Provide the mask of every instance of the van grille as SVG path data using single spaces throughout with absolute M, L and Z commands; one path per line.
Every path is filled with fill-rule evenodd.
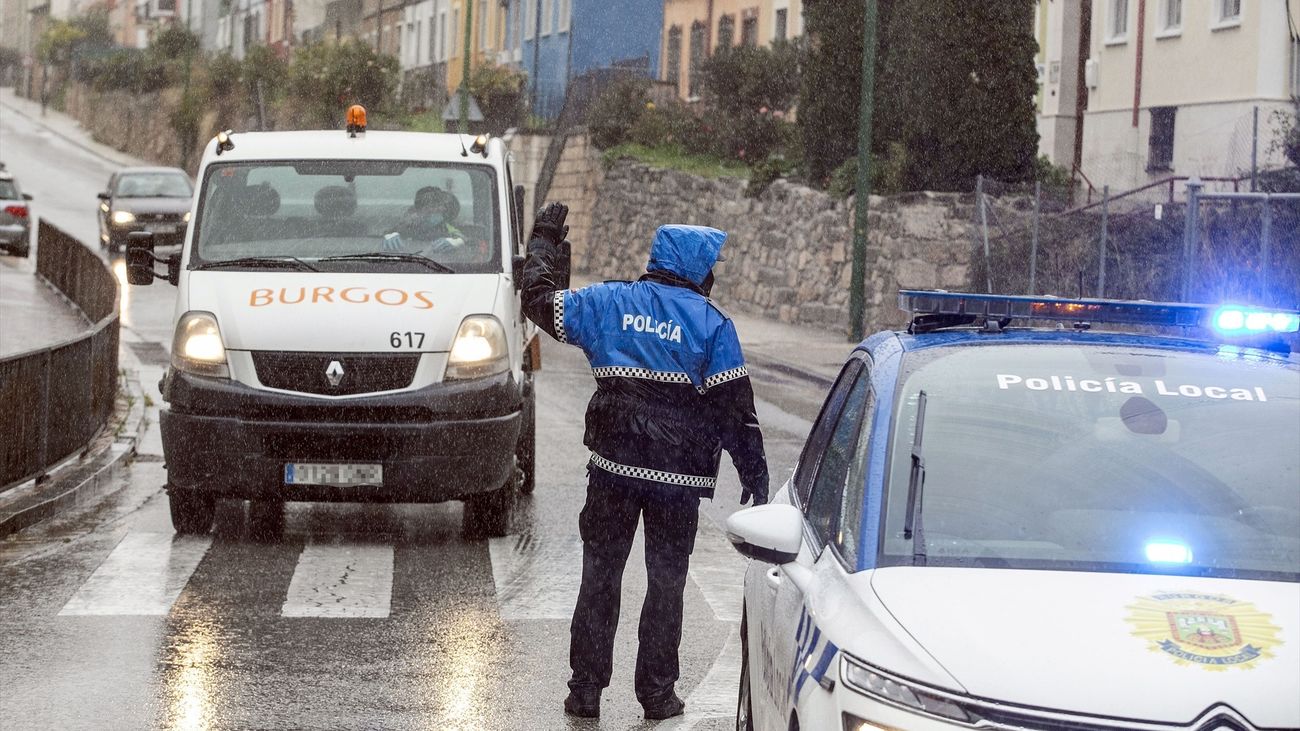
M 332 354 L 289 352 L 253 351 L 252 357 L 259 381 L 266 387 L 304 393 L 335 396 L 353 395 L 398 390 L 410 387 L 420 360 L 421 354 Z M 327 372 L 336 360 L 343 370 L 337 385 L 333 385 Z

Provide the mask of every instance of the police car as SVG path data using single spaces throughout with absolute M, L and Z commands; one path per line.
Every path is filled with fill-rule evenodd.
M 913 317 L 908 331 L 876 334 L 856 348 L 826 401 L 791 480 L 766 505 L 734 513 L 726 529 L 737 550 L 753 559 L 745 581 L 738 729 L 1178 729 L 1204 731 L 1300 728 L 1300 359 L 1286 351 L 1300 325 L 1300 314 L 1245 308 L 904 291 L 900 300 Z M 1123 323 L 1135 331 L 1213 326 L 1221 336 L 1215 341 L 1091 329 L 1103 323 Z M 1057 321 L 1057 329 L 1021 328 L 1033 320 Z
M 248 499 L 276 510 L 284 501 L 434 502 L 464 499 L 466 530 L 496 536 L 506 532 L 515 495 L 533 489 L 535 411 L 532 374 L 541 364 L 535 328 L 522 319 L 516 272 L 522 264 L 522 190 L 513 186 L 507 149 L 500 140 L 456 135 L 366 131 L 365 110 L 357 106 L 348 111 L 348 130 L 220 134 L 205 148 L 184 251 L 163 259 L 153 254 L 151 233 L 130 234 L 127 269 L 133 285 L 164 277 L 179 288 L 170 366 L 162 385 L 161 426 L 173 526 L 182 534 L 208 531 L 219 498 Z

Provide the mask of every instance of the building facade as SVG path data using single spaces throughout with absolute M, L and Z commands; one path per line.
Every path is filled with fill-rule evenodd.
M 1281 166 L 1284 162 L 1275 141 L 1280 132 L 1279 115 L 1293 114 L 1300 89 L 1300 4 L 1283 0 L 1093 0 L 1078 22 L 1087 26 L 1089 53 L 1082 71 L 1087 91 L 1087 108 L 1083 115 L 1081 171 L 1094 185 L 1126 189 L 1171 176 L 1241 176 L 1249 173 L 1254 155 L 1261 170 Z
M 699 98 L 702 65 L 716 50 L 742 45 L 763 46 L 803 36 L 803 0 L 668 0 L 665 4 L 660 59 L 660 79 L 676 86 L 679 97 L 691 102 Z
M 500 43 L 494 54 L 497 61 L 520 68 L 528 74 L 533 114 L 546 119 L 559 116 L 571 80 L 593 71 L 609 68 L 633 69 L 651 78 L 658 76 L 664 5 L 664 0 L 499 0 L 501 11 L 498 28 Z
M 1046 157 L 1056 165 L 1072 169 L 1079 164 L 1082 145 L 1080 115 L 1087 102 L 1081 59 L 1086 59 L 1089 53 L 1088 19 L 1083 10 L 1086 0 L 1038 0 L 1035 9 L 1035 34 L 1039 49 L 1036 62 L 1038 76 L 1037 113 L 1037 130 L 1039 134 L 1039 154 Z

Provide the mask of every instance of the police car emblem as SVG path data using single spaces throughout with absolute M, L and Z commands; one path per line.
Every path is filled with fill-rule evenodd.
M 1170 591 L 1140 598 L 1127 607 L 1130 611 L 1127 620 L 1134 629 L 1133 635 L 1147 641 L 1150 650 L 1167 654 L 1178 664 L 1193 664 L 1214 670 L 1224 670 L 1231 667 L 1251 668 L 1259 660 L 1272 657 L 1271 649 L 1281 644 L 1278 638 L 1280 629 L 1272 623 L 1272 617 L 1251 604 L 1220 595 Z
M 338 387 L 344 376 L 344 369 L 340 361 L 335 360 L 330 362 L 326 369 L 325 374 L 331 387 Z

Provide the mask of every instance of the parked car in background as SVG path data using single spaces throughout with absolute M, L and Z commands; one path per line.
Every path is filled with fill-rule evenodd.
M 135 167 L 122 169 L 110 178 L 106 190 L 98 194 L 99 200 L 100 244 L 111 252 L 124 250 L 128 234 L 137 231 L 153 232 L 155 245 L 176 246 L 183 244 L 190 217 L 190 207 L 193 194 L 193 183 L 187 174 L 178 168 L 156 167 Z
M 31 236 L 31 214 L 28 202 L 33 198 L 28 194 L 23 194 L 12 174 L 5 171 L 3 164 L 0 164 L 0 250 L 15 256 L 24 257 L 29 256 Z

